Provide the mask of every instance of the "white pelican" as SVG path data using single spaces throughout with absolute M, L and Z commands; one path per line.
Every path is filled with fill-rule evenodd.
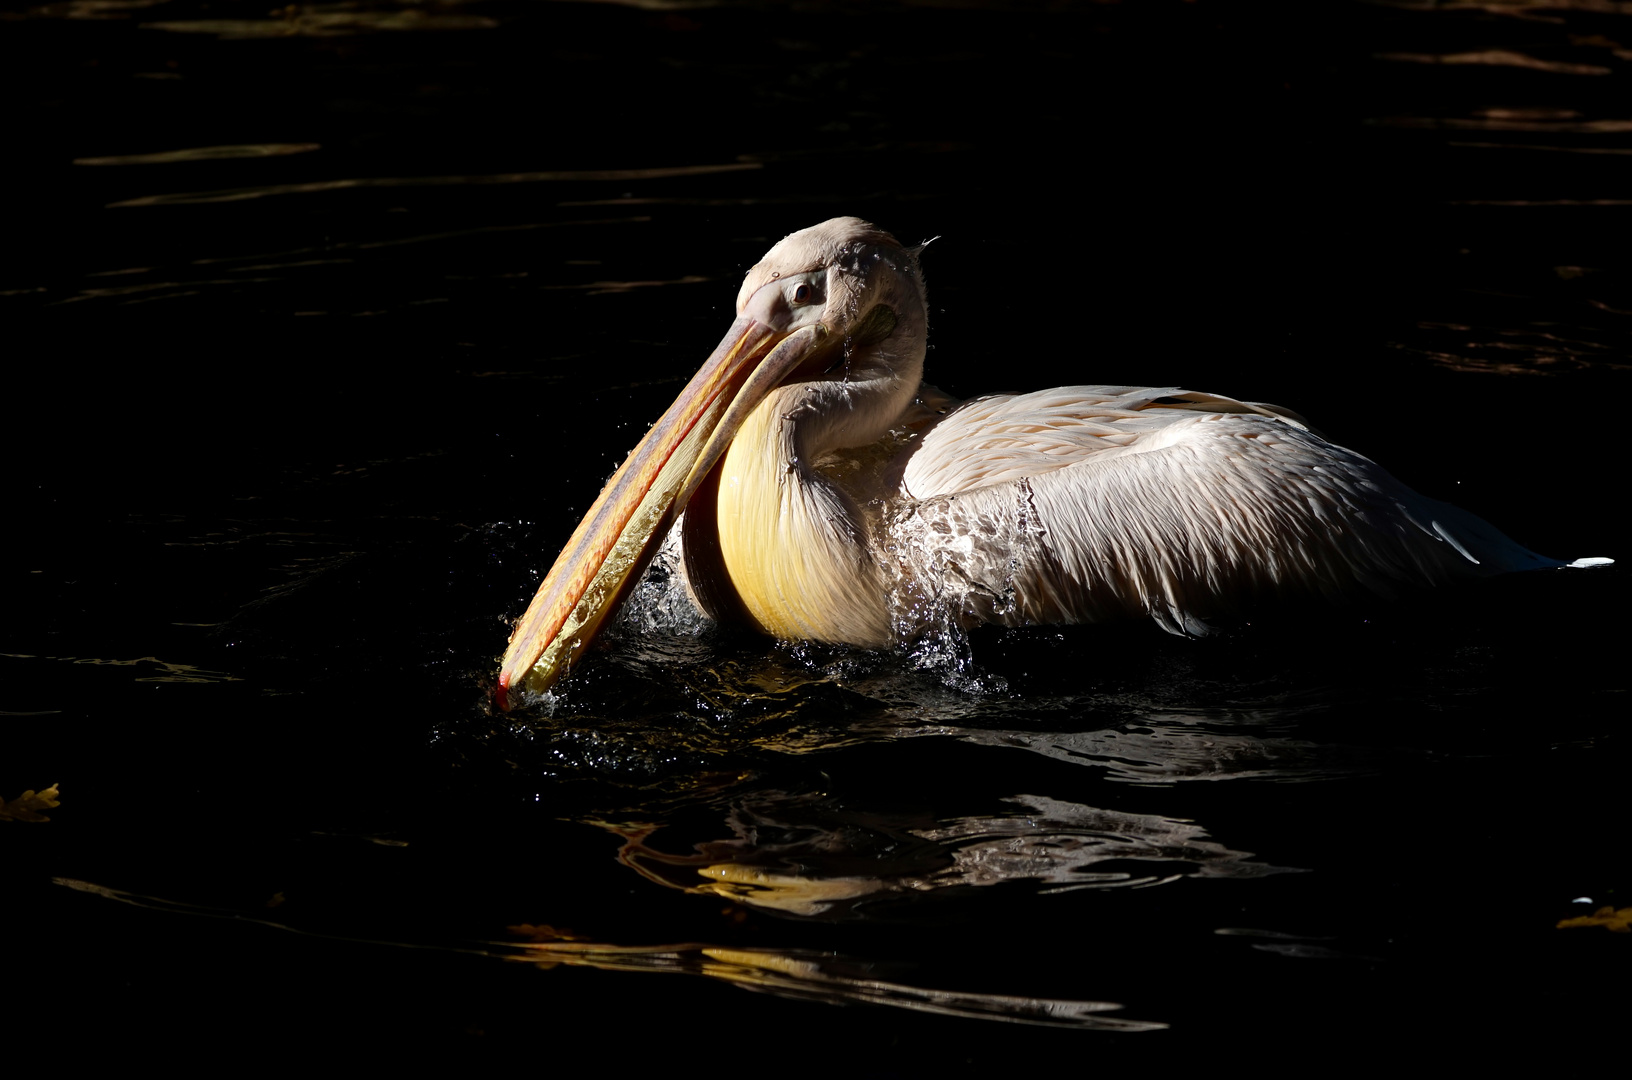
M 858 218 L 840 218 L 788 235 L 749 270 L 738 296 L 736 320 L 712 355 L 609 482 L 554 564 L 510 639 L 495 696 L 503 709 L 514 704 L 516 686 L 539 694 L 563 673 L 619 602 L 679 518 L 687 584 L 703 609 L 780 637 L 885 648 L 938 618 L 1016 625 L 1149 617 L 1174 634 L 1205 634 L 1208 620 L 1278 597 L 1325 597 L 1568 564 L 1529 552 L 1474 515 L 1415 494 L 1365 457 L 1323 440 L 1287 409 L 1173 388 L 1086 386 L 976 399 L 945 412 L 921 383 L 928 322 L 918 252 Z

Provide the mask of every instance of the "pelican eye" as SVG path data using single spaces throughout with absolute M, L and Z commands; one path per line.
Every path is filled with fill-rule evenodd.
M 808 283 L 802 283 L 793 290 L 791 299 L 795 303 L 801 304 L 810 302 L 813 297 L 813 291 L 811 287 Z

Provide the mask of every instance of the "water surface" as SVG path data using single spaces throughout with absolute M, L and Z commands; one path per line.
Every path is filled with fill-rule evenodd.
M 931 245 L 931 381 L 957 395 L 1079 382 L 1180 385 L 1289 406 L 1426 493 L 1467 506 L 1547 554 L 1626 556 L 1612 521 L 1626 463 L 1614 407 L 1627 388 L 1631 22 L 1604 5 L 1042 6 L 380 4 L 261 6 L 156 1 L 12 8 L 0 41 L 15 102 L 14 228 L 0 289 L 14 339 L 0 798 L 59 783 L 52 820 L 6 827 L 16 941 L 74 984 L 41 1031 L 113 1030 L 123 1045 L 192 1054 L 243 1042 L 519 1058 L 548 1037 L 639 1037 L 652 1055 L 727 1047 L 752 1059 L 842 1046 L 851 1064 L 924 1069 L 1061 1051 L 1119 1062 L 1208 1046 L 1255 1057 L 1426 1033 L 1468 1046 L 1559 1030 L 1612 995 L 1623 939 L 1555 923 L 1625 899 L 1627 861 L 1614 829 L 1625 770 L 1624 573 L 1546 574 L 1410 602 L 1253 623 L 1200 643 L 1144 627 L 993 630 L 898 655 L 766 642 L 638 606 L 550 707 L 507 717 L 487 705 L 508 626 L 604 478 L 719 339 L 742 271 L 783 233 L 844 212 Z

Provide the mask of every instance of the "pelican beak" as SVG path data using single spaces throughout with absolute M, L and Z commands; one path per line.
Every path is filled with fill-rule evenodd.
M 739 316 L 711 356 L 612 477 L 563 549 L 513 632 L 502 663 L 495 698 L 500 709 L 506 711 L 531 696 L 542 694 L 568 670 L 608 617 L 615 613 L 697 486 L 719 458 L 749 412 L 775 386 L 807 359 L 827 332 L 819 325 L 807 326 L 788 335 L 746 314 Z

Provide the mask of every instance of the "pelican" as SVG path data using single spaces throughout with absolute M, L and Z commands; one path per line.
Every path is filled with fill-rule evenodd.
M 610 480 L 559 556 L 511 636 L 495 694 L 501 709 L 544 691 L 573 664 L 672 530 L 678 533 L 687 588 L 704 611 L 778 637 L 881 648 L 909 639 L 937 620 L 1018 625 L 1149 618 L 1175 634 L 1205 635 L 1210 623 L 1281 598 L 1332 598 L 1529 569 L 1606 564 L 1608 559 L 1554 560 L 1529 551 L 1473 515 L 1414 493 L 1367 458 L 1320 438 L 1297 414 L 1279 407 L 1171 387 L 1079 386 L 953 403 L 922 383 L 928 321 L 919 253 L 868 222 L 845 216 L 790 234 L 747 272 L 736 303 L 737 317 L 711 356 Z

